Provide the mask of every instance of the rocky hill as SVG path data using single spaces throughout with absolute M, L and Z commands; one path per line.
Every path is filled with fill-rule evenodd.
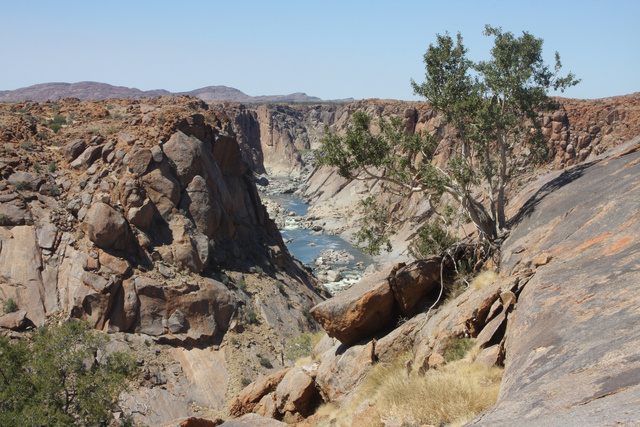
M 81 100 L 96 100 L 116 98 L 124 98 L 135 99 L 174 95 L 183 95 L 194 96 L 207 102 L 214 101 L 227 101 L 247 103 L 319 103 L 323 102 L 344 103 L 353 101 L 353 99 L 348 99 L 327 101 L 299 92 L 287 95 L 257 96 L 250 96 L 236 89 L 225 86 L 210 86 L 185 92 L 172 93 L 162 89 L 143 91 L 138 89 L 95 82 L 81 82 L 77 83 L 44 83 L 14 90 L 8 90 L 0 91 L 0 102 L 45 101 L 56 101 L 61 98 L 77 98 Z
M 248 165 L 243 161 L 238 144 L 204 102 L 192 97 L 171 97 L 159 99 L 85 102 L 72 99 L 41 103 L 31 102 L 0 106 L 0 301 L 15 301 L 19 310 L 0 316 L 0 329 L 17 339 L 25 330 L 68 317 L 84 319 L 92 326 L 119 337 L 113 348 L 133 350 L 143 367 L 144 376 L 125 402 L 125 411 L 134 413 L 139 421 L 153 425 L 181 417 L 223 409 L 242 382 L 286 364 L 284 349 L 289 340 L 316 327 L 307 310 L 323 299 L 314 279 L 290 256 L 277 229 L 261 203 Z

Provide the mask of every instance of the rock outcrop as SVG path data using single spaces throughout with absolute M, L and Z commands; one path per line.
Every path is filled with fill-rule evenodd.
M 469 425 L 596 425 L 633 424 L 640 415 L 636 404 L 640 388 L 636 352 L 640 335 L 635 332 L 640 304 L 634 288 L 640 278 L 637 266 L 640 249 L 638 206 L 640 186 L 640 141 L 639 137 L 590 162 L 579 164 L 565 172 L 550 174 L 530 186 L 510 206 L 513 228 L 501 248 L 501 272 L 497 279 L 483 287 L 472 286 L 452 301 L 433 310 L 422 311 L 398 326 L 346 345 L 326 336 L 316 348 L 318 364 L 315 384 L 325 402 L 348 402 L 375 364 L 389 362 L 408 352 L 413 356 L 406 363 L 407 372 L 421 375 L 446 363 L 447 348 L 458 338 L 470 338 L 479 349 L 473 359 L 488 366 L 504 364 L 505 370 L 498 402 L 493 407 L 476 417 Z M 388 269 L 380 274 L 376 282 L 392 282 L 389 277 L 402 277 L 405 267 L 392 275 Z M 375 286 L 371 283 L 366 287 L 352 289 L 364 298 Z M 336 313 L 335 324 L 345 318 Z M 378 306 L 365 308 L 375 314 Z
M 249 168 L 234 137 L 226 132 L 219 118 L 203 102 L 186 96 L 161 99 L 82 102 L 76 99 L 0 106 L 2 156 L 0 160 L 0 304 L 12 299 L 19 311 L 0 315 L 0 332 L 17 338 L 26 329 L 69 317 L 84 319 L 95 328 L 113 334 L 127 351 L 134 349 L 146 375 L 125 400 L 124 408 L 142 423 L 156 425 L 179 418 L 201 415 L 203 410 L 220 410 L 240 386 L 241 378 L 253 378 L 285 365 L 281 355 L 288 340 L 316 327 L 304 312 L 322 300 L 310 275 L 289 254 L 276 227 L 261 202 Z M 64 117 L 62 128 L 51 128 L 47 120 L 56 115 Z M 272 361 L 261 366 L 261 358 Z

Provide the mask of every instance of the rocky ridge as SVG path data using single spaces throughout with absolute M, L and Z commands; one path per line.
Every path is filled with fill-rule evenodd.
M 224 86 L 208 86 L 190 91 L 173 93 L 162 89 L 144 91 L 139 89 L 120 86 L 115 86 L 104 83 L 86 81 L 75 83 L 45 83 L 17 89 L 0 91 L 0 102 L 23 102 L 27 100 L 34 101 L 56 101 L 62 98 L 77 98 L 81 100 L 98 100 L 116 98 L 138 99 L 143 98 L 149 98 L 161 96 L 184 95 L 196 97 L 206 102 L 217 101 L 225 101 L 251 103 L 312 103 L 324 102 L 319 98 L 299 92 L 287 95 L 276 95 L 250 96 L 237 89 Z M 341 100 L 325 101 L 339 103 L 350 102 L 354 100 L 350 98 Z
M 147 100 L 117 100 L 90 102 L 68 99 L 53 102 L 0 105 L 0 298 L 16 302 L 20 313 L 0 315 L 0 324 L 19 331 L 70 316 L 86 320 L 94 327 L 119 337 L 117 346 L 136 350 L 146 375 L 123 405 L 141 421 L 150 424 L 223 409 L 244 378 L 255 378 L 261 373 L 287 365 L 282 355 L 286 341 L 316 326 L 304 312 L 321 300 L 313 279 L 289 254 L 277 230 L 260 201 L 251 170 L 242 159 L 240 148 L 223 123 L 202 101 L 187 96 Z

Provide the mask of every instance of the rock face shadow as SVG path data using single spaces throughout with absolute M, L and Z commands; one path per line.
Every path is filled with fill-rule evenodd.
M 518 213 L 510 220 L 508 225 L 510 229 L 515 227 L 522 222 L 525 218 L 530 217 L 536 208 L 546 196 L 575 181 L 584 175 L 587 170 L 599 162 L 594 160 L 593 162 L 582 163 L 564 172 L 559 176 L 541 187 L 523 206 Z

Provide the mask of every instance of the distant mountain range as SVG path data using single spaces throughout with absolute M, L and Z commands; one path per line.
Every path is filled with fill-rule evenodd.
M 319 103 L 323 102 L 342 103 L 353 102 L 353 98 L 334 100 L 324 100 L 300 92 L 287 95 L 259 96 L 250 96 L 237 89 L 225 86 L 210 86 L 186 92 L 173 93 L 162 89 L 145 91 L 137 89 L 96 82 L 80 82 L 78 83 L 44 83 L 14 90 L 0 91 L 0 102 L 18 102 L 27 100 L 36 101 L 42 101 L 73 97 L 82 100 L 96 100 L 112 98 L 138 98 L 177 95 L 188 95 L 197 97 L 207 102 L 216 101 L 228 101 L 246 103 Z

